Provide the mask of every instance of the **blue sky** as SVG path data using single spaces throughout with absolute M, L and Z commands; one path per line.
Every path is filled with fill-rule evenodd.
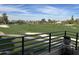
M 7 14 L 9 18 L 9 20 L 19 20 L 17 19 L 26 20 L 39 20 L 43 18 L 49 19 L 49 18 L 53 20 L 63 20 L 70 19 L 71 16 L 74 15 L 74 18 L 79 18 L 79 4 L 0 4 L 0 15 L 3 13 L 7 13 Z

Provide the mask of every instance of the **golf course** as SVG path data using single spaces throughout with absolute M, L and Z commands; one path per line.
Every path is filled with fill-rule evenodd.
M 0 27 L 0 31 L 6 34 L 23 34 L 27 32 L 48 32 L 61 31 L 66 31 L 64 30 L 68 31 L 79 32 L 79 25 L 77 24 L 12 24 L 8 25 L 10 24 L 6 25 L 10 27 L 8 28 L 6 28 Z

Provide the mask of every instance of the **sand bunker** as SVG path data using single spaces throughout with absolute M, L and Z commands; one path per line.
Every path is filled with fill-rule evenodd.
M 72 26 L 76 24 L 74 24 L 65 24 L 65 26 Z
M 7 25 L 0 25 L 1 28 L 9 28 L 9 26 Z

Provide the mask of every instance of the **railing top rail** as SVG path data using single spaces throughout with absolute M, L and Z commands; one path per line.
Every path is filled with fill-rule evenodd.
M 0 36 L 11 37 L 20 37 L 25 35 L 21 35 L 13 34 L 0 34 Z
M 0 38 L 0 40 L 10 40 L 8 39 L 12 40 L 16 38 L 14 37 L 10 37 L 12 38 Z

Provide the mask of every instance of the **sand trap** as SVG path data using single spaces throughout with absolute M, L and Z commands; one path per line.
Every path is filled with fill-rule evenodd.
M 0 25 L 0 27 L 5 28 L 9 28 L 9 26 L 7 25 Z
M 65 24 L 65 26 L 72 26 L 76 24 L 74 24 Z

